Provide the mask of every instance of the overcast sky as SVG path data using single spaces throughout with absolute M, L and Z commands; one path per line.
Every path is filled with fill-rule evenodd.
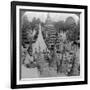
M 49 12 L 49 14 L 51 18 L 53 21 L 57 21 L 64 20 L 65 21 L 67 17 L 72 16 L 75 20 L 77 22 L 79 18 L 76 14 L 66 13 L 55 13 Z M 41 21 L 45 22 L 45 21 L 47 17 L 48 12 L 34 12 L 28 11 L 23 14 L 27 16 L 29 21 L 33 21 L 32 20 L 33 17 L 40 18 Z

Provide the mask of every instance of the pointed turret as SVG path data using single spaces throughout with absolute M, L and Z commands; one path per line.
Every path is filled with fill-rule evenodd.
M 46 23 L 45 21 L 46 25 L 52 25 L 52 21 L 49 13 L 47 14 Z

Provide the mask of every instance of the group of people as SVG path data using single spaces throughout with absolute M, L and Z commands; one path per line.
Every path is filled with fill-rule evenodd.
M 46 74 L 46 77 L 47 75 L 48 77 L 47 73 L 50 74 L 49 77 L 51 74 L 50 75 L 51 69 L 54 73 L 52 74 L 53 76 L 53 74 L 56 75 L 62 73 L 64 73 L 64 75 L 69 76 L 75 76 L 80 75 L 80 63 L 79 56 L 80 58 L 79 53 L 80 53 L 78 45 L 73 44 L 69 47 L 73 47 L 69 50 L 66 50 L 62 52 L 58 53 L 54 51 L 56 50 L 51 51 L 46 49 L 47 50 L 43 50 L 43 52 L 39 50 L 40 51 L 35 50 L 35 53 L 32 53 L 31 48 L 31 47 L 26 48 L 26 49 L 22 47 L 22 63 L 25 67 L 29 68 L 33 68 L 37 67 L 39 72 L 41 73 L 39 74 Z

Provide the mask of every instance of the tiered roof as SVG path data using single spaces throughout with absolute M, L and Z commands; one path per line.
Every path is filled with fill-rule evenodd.
M 57 37 L 57 33 L 55 29 L 52 21 L 49 15 L 49 13 L 46 20 L 46 22 L 45 26 L 47 33 L 48 37 L 46 41 L 46 43 L 47 43 L 49 48 L 51 48 L 51 45 L 54 45 Z

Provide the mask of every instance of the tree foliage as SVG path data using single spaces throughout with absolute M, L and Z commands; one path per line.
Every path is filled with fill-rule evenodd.
M 22 21 L 23 21 L 21 28 L 21 30 L 22 34 L 21 32 L 22 36 L 21 34 L 22 40 L 22 45 L 24 46 L 26 46 L 24 45 L 29 43 L 28 34 L 30 27 L 30 25 L 28 24 L 30 24 L 26 16 L 24 16 Z
M 39 27 L 40 19 L 33 18 L 31 22 L 29 21 L 28 20 L 26 16 L 23 17 L 23 22 L 21 27 L 22 35 L 22 45 L 25 46 L 25 44 L 34 43 L 35 43 L 36 40 L 38 36 L 39 30 L 38 32 Z M 33 33 L 34 33 L 34 34 L 33 35 Z
M 80 22 L 78 20 L 77 24 L 73 17 L 69 17 L 64 21 L 59 21 L 54 23 L 55 28 L 59 34 L 61 30 L 62 31 L 66 32 L 67 39 L 70 41 L 72 41 L 79 40 L 80 32 Z
M 80 28 L 79 24 L 73 27 L 74 28 L 69 29 L 66 35 L 68 40 L 70 41 L 74 41 L 79 40 L 80 36 Z

